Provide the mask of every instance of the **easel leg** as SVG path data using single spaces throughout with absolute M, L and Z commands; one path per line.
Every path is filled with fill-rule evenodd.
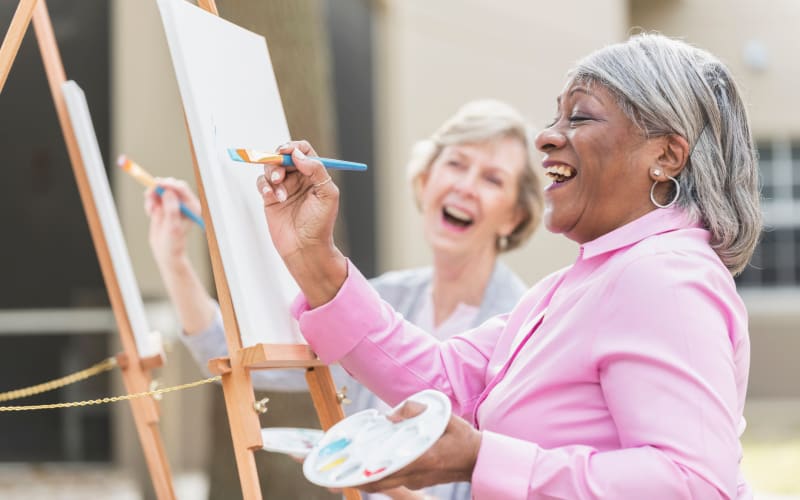
M 261 447 L 260 423 L 256 412 L 253 407 L 254 397 L 249 373 L 240 365 L 235 367 L 229 372 L 222 375 L 222 384 L 236 462 L 244 500 L 261 500 L 262 496 L 254 454 L 254 450 Z M 254 430 L 258 435 L 253 435 Z
M 165 450 L 158 425 L 158 417 L 151 419 L 147 417 L 158 411 L 152 399 L 130 400 L 134 420 L 156 496 L 160 500 L 176 499 L 171 478 L 171 473 Z M 131 389 L 125 389 L 130 393 L 137 392 Z
M 1 93 L 15 58 L 17 54 L 31 19 L 37 0 L 22 0 L 18 5 L 0 49 L 0 93 Z
M 345 416 L 336 395 L 337 392 L 331 375 L 330 369 L 326 366 L 308 368 L 306 372 L 306 378 L 310 393 L 317 413 L 319 417 L 322 428 L 326 431 Z M 348 500 L 357 500 L 361 498 L 359 491 L 352 488 L 344 489 L 344 497 Z
M 159 410 L 156 402 L 151 397 L 142 399 L 134 399 L 130 401 L 133 417 L 155 493 L 159 500 L 172 500 L 176 499 L 173 487 L 171 473 L 159 427 Z M 126 392 L 130 394 L 148 391 L 151 379 L 149 373 L 144 370 L 138 362 L 131 363 L 126 355 L 122 354 L 117 358 L 120 364 L 123 381 Z

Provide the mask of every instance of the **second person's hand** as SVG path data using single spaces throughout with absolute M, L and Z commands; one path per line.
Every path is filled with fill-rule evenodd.
M 330 301 L 338 291 L 347 276 L 347 262 L 334 243 L 333 234 L 339 201 L 339 190 L 322 164 L 318 161 L 308 158 L 317 154 L 307 141 L 293 141 L 278 147 L 278 153 L 291 154 L 296 170 L 274 165 L 264 165 L 264 175 L 258 177 L 257 186 L 263 200 L 264 210 L 272 241 L 312 308 Z
M 145 211 L 151 219 L 149 231 L 149 244 L 156 260 L 162 271 L 173 266 L 182 259 L 186 258 L 187 237 L 192 225 L 191 221 L 183 216 L 180 211 L 180 202 L 184 203 L 188 208 L 198 214 L 202 212 L 200 202 L 185 182 L 172 178 L 156 178 L 156 184 L 163 188 L 163 194 L 159 195 L 153 187 L 145 191 Z

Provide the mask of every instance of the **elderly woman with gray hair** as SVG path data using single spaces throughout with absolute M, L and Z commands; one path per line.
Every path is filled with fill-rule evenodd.
M 433 266 L 390 272 L 370 281 L 381 296 L 406 318 L 442 340 L 465 329 L 475 327 L 492 316 L 510 311 L 526 290 L 522 281 L 497 259 L 499 254 L 517 247 L 527 240 L 539 223 L 543 206 L 541 181 L 533 167 L 533 134 L 527 121 L 512 106 L 496 100 L 477 100 L 465 104 L 427 139 L 416 144 L 407 169 L 417 204 L 422 214 L 424 235 L 432 250 Z M 147 193 L 146 209 L 151 218 L 150 243 L 170 297 L 175 305 L 183 328 L 181 339 L 202 368 L 209 359 L 227 354 L 219 308 L 204 289 L 185 255 L 187 222 L 178 211 L 178 199 L 199 211 L 199 202 L 183 182 L 163 178 L 159 183 L 167 189 L 162 199 L 152 190 Z M 308 388 L 301 370 L 270 370 L 252 372 L 254 386 L 259 390 L 298 391 Z M 375 395 L 352 379 L 338 366 L 331 371 L 338 386 L 346 386 L 352 403 L 344 408 L 349 413 L 375 408 L 389 409 Z M 471 497 L 468 483 L 437 485 L 424 492 L 441 500 L 465 500 Z M 385 493 L 396 499 L 417 498 L 423 494 L 397 489 Z
M 581 244 L 575 264 L 546 278 L 529 290 L 511 313 L 494 318 L 474 329 L 440 343 L 404 320 L 386 304 L 333 244 L 332 231 L 339 194 L 324 168 L 300 147 L 293 152 L 298 173 L 269 167 L 258 183 L 273 240 L 303 292 L 293 309 L 306 339 L 325 362 L 337 362 L 391 404 L 423 389 L 437 389 L 450 397 L 455 413 L 442 437 L 420 458 L 397 473 L 365 487 L 369 492 L 402 484 L 413 488 L 454 480 L 470 480 L 475 499 L 557 498 L 670 499 L 749 498 L 751 494 L 740 473 L 742 418 L 749 364 L 747 315 L 732 278 L 746 266 L 761 230 L 756 157 L 744 106 L 730 71 L 709 53 L 659 35 L 643 34 L 588 55 L 570 74 L 557 100 L 556 119 L 537 136 L 536 145 L 544 153 L 543 168 L 553 182 L 544 190 L 546 228 Z M 421 410 L 407 403 L 396 419 Z

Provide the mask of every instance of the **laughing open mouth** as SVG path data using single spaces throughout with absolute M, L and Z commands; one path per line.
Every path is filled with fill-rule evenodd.
M 470 215 L 462 210 L 452 206 L 444 206 L 442 211 L 444 219 L 449 223 L 459 227 L 469 227 L 474 221 Z
M 566 181 L 574 177 L 578 173 L 573 167 L 566 165 L 552 165 L 545 168 L 545 175 L 556 183 L 561 183 Z

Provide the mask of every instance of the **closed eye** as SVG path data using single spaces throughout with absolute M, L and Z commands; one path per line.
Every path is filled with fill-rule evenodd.
M 490 176 L 485 176 L 485 180 L 497 186 L 502 186 L 503 182 L 501 178 L 496 176 Z
M 447 165 L 456 169 L 460 169 L 464 168 L 464 164 L 458 161 L 454 160 L 448 160 Z

